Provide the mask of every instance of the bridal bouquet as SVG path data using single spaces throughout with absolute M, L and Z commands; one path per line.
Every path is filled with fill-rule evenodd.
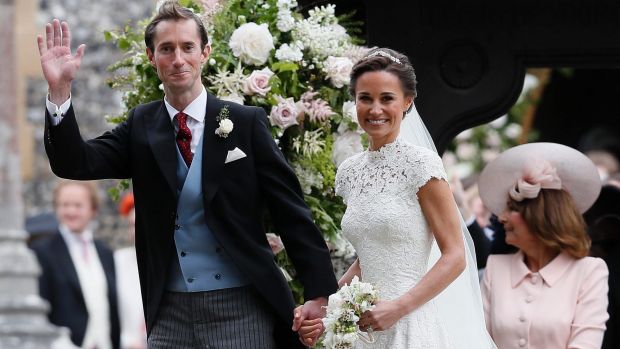
M 322 342 L 325 347 L 331 349 L 345 349 L 352 348 L 356 340 L 362 335 L 357 324 L 360 318 L 361 314 L 374 308 L 373 304 L 378 298 L 378 294 L 371 284 L 362 282 L 361 283 L 356 275 L 349 285 L 345 285 L 336 293 L 331 295 L 328 301 L 326 317 L 322 320 L 325 328 L 324 336 Z M 373 342 L 374 338 L 369 333 L 368 338 L 360 337 L 367 342 Z

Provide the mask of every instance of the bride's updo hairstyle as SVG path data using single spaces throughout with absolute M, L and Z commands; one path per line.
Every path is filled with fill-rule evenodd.
M 416 88 L 417 84 L 415 72 L 407 56 L 391 49 L 385 48 L 374 48 L 366 56 L 358 61 L 353 67 L 351 71 L 349 89 L 350 95 L 355 99 L 356 89 L 356 83 L 359 77 L 367 72 L 382 71 L 390 72 L 399 78 L 405 96 L 410 96 L 415 99 L 417 95 Z

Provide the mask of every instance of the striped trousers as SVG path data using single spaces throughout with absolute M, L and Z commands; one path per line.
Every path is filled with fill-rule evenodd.
M 148 349 L 192 349 L 196 348 L 215 349 L 275 349 L 274 332 L 274 315 L 271 309 L 252 286 L 192 293 L 169 292 L 165 293 L 155 322 L 148 338 Z

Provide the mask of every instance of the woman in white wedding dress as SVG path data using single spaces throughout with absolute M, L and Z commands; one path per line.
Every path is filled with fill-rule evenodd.
M 461 306 L 459 296 L 453 297 L 454 304 L 436 297 L 462 274 L 471 258 L 464 242 L 460 221 L 441 160 L 437 153 L 422 146 L 411 144 L 399 137 L 403 116 L 411 110 L 416 93 L 416 83 L 414 71 L 406 56 L 389 49 L 382 48 L 373 50 L 352 68 L 350 90 L 355 99 L 359 124 L 368 135 L 369 149 L 345 160 L 339 167 L 336 178 L 336 193 L 343 198 L 347 208 L 342 220 L 342 231 L 356 249 L 358 258 L 339 281 L 341 286 L 350 282 L 354 276 L 359 276 L 362 281 L 370 283 L 378 290 L 380 299 L 373 310 L 362 315 L 358 324 L 363 331 L 373 332 L 376 342 L 371 344 L 358 340 L 355 348 L 429 349 L 466 348 L 485 349 L 494 347 L 485 329 L 479 291 L 476 278 L 473 295 L 474 303 L 467 299 L 471 295 L 463 294 L 463 300 L 474 304 L 460 311 L 456 309 Z M 323 328 L 318 322 L 306 321 L 300 332 L 301 338 L 308 339 L 307 344 L 312 344 Z M 436 242 L 439 249 L 437 262 L 429 266 L 432 245 Z M 471 333 L 459 333 L 458 323 L 463 324 Z M 460 318 L 450 320 L 451 313 Z

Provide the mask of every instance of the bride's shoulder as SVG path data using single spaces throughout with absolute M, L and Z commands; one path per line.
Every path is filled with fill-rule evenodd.
M 429 165 L 433 167 L 443 168 L 443 163 L 440 156 L 433 150 L 417 145 L 412 144 L 402 140 L 402 153 L 406 162 L 410 164 L 419 165 Z
M 342 173 L 346 171 L 355 166 L 355 164 L 359 163 L 361 160 L 363 156 L 363 152 L 361 152 L 353 155 L 347 158 L 339 165 L 337 169 L 337 173 Z

